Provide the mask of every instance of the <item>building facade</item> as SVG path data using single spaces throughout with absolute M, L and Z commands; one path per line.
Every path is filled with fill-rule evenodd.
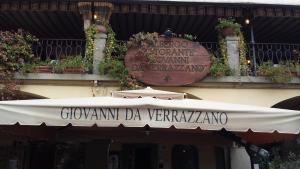
M 218 58 L 221 52 L 218 32 L 215 28 L 221 18 L 233 18 L 241 25 L 245 40 L 245 58 L 247 62 L 247 72 L 240 72 L 240 47 L 239 40 L 234 37 L 225 38 L 224 42 L 229 62 L 229 67 L 238 71 L 228 76 L 215 77 L 208 75 L 203 79 L 186 85 L 149 85 L 157 89 L 185 93 L 191 98 L 224 102 L 228 103 L 299 110 L 300 83 L 299 72 L 300 47 L 299 43 L 300 11 L 299 3 L 292 1 L 281 3 L 269 1 L 220 1 L 149 1 L 122 0 L 102 1 L 48 0 L 43 1 L 13 0 L 0 2 L 0 31 L 23 29 L 36 36 L 39 40 L 35 42 L 32 48 L 35 57 L 41 60 L 54 60 L 71 59 L 77 56 L 87 57 L 88 45 L 86 30 L 92 25 L 96 25 L 97 31 L 93 36 L 94 49 L 93 54 L 93 69 L 88 73 L 42 73 L 38 72 L 24 74 L 16 73 L 15 78 L 22 94 L 31 99 L 50 98 L 48 99 L 105 96 L 110 96 L 112 91 L 120 89 L 119 81 L 106 75 L 100 75 L 98 70 L 100 62 L 105 59 L 105 49 L 110 41 L 109 32 L 106 24 L 109 23 L 119 43 L 129 41 L 131 36 L 140 32 L 156 32 L 161 35 L 166 35 L 166 30 L 170 30 L 178 39 L 180 35 L 190 35 L 197 37 L 196 42 Z M 256 158 L 249 155 L 241 142 L 244 138 L 248 143 L 259 145 L 291 139 L 290 135 L 284 136 L 279 134 L 269 135 L 262 133 L 253 133 L 249 135 L 241 133 L 236 133 L 238 138 L 224 136 L 224 133 L 207 131 L 199 129 L 177 129 L 173 127 L 166 129 L 145 127 L 77 127 L 69 125 L 64 127 L 36 126 L 2 125 L 0 129 L 0 168 L 19 169 L 36 169 L 40 168 L 61 169 L 135 169 L 143 168 L 156 169 L 250 169 Z M 260 66 L 269 61 L 272 67 L 280 67 L 282 63 L 291 77 L 288 81 L 277 81 L 259 74 Z M 125 58 L 113 58 L 122 61 Z

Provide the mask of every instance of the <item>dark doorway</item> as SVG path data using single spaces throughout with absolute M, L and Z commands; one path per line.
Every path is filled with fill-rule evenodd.
M 124 146 L 123 144 L 123 149 L 122 156 L 121 165 L 123 169 L 156 169 L 157 167 L 157 158 L 158 149 L 156 144 L 125 144 Z
M 215 147 L 216 163 L 216 169 L 225 169 L 225 156 L 224 149 L 220 147 Z
M 54 160 L 55 146 L 56 145 L 45 142 L 37 142 L 31 144 L 31 156 L 30 165 L 30 169 L 42 169 L 40 168 L 47 169 L 53 169 L 54 167 Z
M 189 145 L 175 145 L 172 150 L 172 169 L 198 169 L 198 153 L 197 149 L 193 146 Z
M 229 158 L 230 154 L 229 149 L 225 147 L 215 147 L 216 163 L 216 169 L 229 169 L 230 167 L 230 156 Z
M 136 148 L 135 151 L 135 167 L 133 168 L 138 169 L 151 169 L 152 155 L 151 157 L 152 151 L 151 147 L 143 147 L 141 148 Z

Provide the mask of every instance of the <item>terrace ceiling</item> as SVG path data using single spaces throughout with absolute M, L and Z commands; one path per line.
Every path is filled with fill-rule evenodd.
M 262 6 L 247 8 L 237 5 L 227 5 L 191 4 L 154 4 L 136 4 L 132 3 L 128 4 L 120 3 L 116 3 L 111 17 L 110 22 L 114 30 L 117 34 L 117 38 L 121 40 L 126 40 L 133 34 L 142 31 L 163 33 L 167 28 L 171 28 L 175 33 L 181 34 L 185 33 L 194 35 L 198 37 L 199 41 L 217 41 L 217 35 L 214 28 L 217 22 L 219 17 L 235 17 L 239 22 L 243 24 L 245 16 L 249 16 L 250 8 L 255 19 L 252 20 L 256 42 L 275 42 L 300 43 L 300 12 L 299 7 L 260 7 Z M 77 3 L 67 3 L 67 1 L 40 1 L 37 3 L 26 3 L 24 1 L 12 1 L 9 3 L 0 3 L 0 29 L 7 30 L 22 28 L 31 32 L 40 38 L 71 39 L 80 39 L 84 38 L 83 23 L 82 17 L 79 13 Z M 244 31 L 248 40 L 250 39 L 250 27 L 244 24 Z

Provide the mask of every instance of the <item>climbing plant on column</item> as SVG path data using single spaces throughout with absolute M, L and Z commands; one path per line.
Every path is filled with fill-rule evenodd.
M 104 53 L 104 60 L 101 61 L 99 67 L 99 72 L 102 74 L 106 74 L 119 81 L 121 89 L 136 89 L 141 87 L 141 84 L 137 82 L 135 78 L 132 76 L 128 74 L 128 71 L 124 64 L 122 60 L 125 56 L 127 51 L 127 48 L 126 43 L 120 42 L 122 43 L 117 43 L 115 36 L 115 34 L 111 27 L 107 24 L 107 38 Z
M 230 19 L 220 19 L 218 25 L 217 23 L 216 29 L 218 32 L 218 41 L 220 49 L 220 53 L 222 58 L 218 58 L 220 59 L 224 62 L 222 63 L 227 67 L 229 67 L 228 62 L 227 46 L 225 38 L 228 36 L 236 36 L 238 37 L 239 47 L 239 55 L 240 69 L 241 73 L 246 73 L 248 68 L 247 64 L 246 55 L 246 45 L 243 33 L 241 30 L 242 26 L 233 19 L 229 18 Z

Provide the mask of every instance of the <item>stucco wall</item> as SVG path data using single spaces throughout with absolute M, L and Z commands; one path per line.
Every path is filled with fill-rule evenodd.
M 208 100 L 224 102 L 240 104 L 254 105 L 261 106 L 270 107 L 277 103 L 282 101 L 296 96 L 300 96 L 300 89 L 292 89 L 274 88 L 270 89 L 258 88 L 253 89 L 245 88 L 247 89 L 239 88 L 221 88 L 222 86 L 219 88 L 191 87 L 161 87 L 156 89 L 159 89 L 180 92 L 183 92 L 191 94 L 205 100 Z M 20 90 L 27 92 L 32 93 L 43 96 L 49 98 L 63 98 L 82 97 L 103 96 L 109 96 L 111 91 L 118 90 L 118 87 L 110 86 L 104 86 L 96 87 L 88 86 L 54 85 L 22 85 Z

